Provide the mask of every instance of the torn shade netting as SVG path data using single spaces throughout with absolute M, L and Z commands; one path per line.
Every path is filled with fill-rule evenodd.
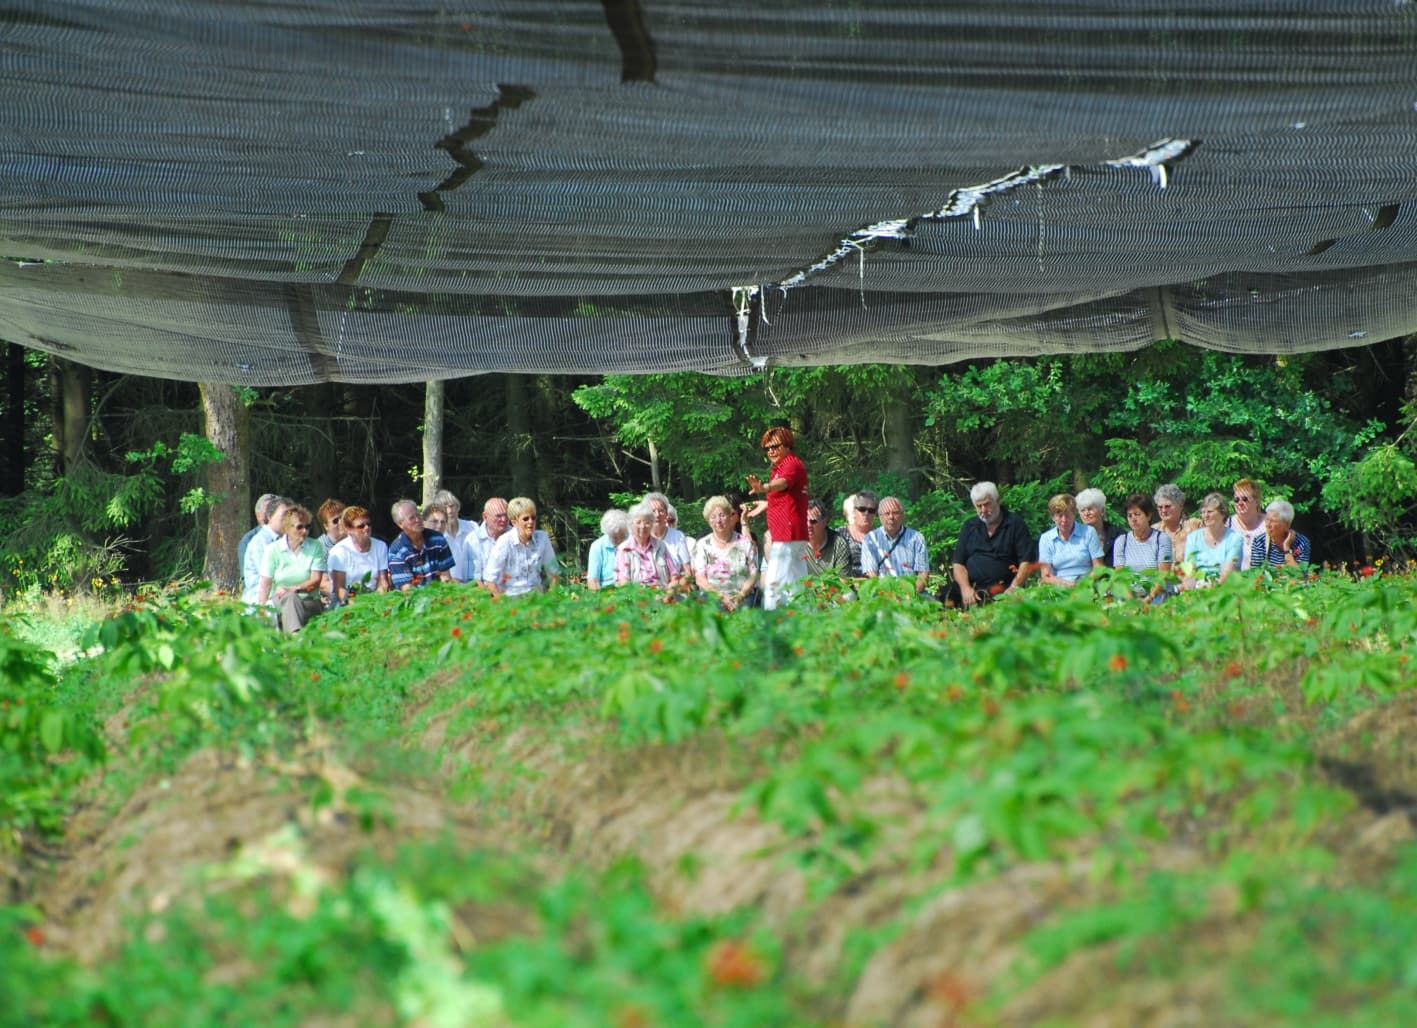
M 1162 337 L 1229 351 L 1278 353 L 1372 343 L 1417 331 L 1417 3 L 1124 0 L 965 3 L 820 0 L 805 2 L 331 0 L 16 0 L 0 14 L 0 299 L 0 337 L 99 367 L 147 375 L 252 385 L 411 381 L 497 371 L 601 373 L 880 361 L 936 364 L 969 357 L 1138 348 Z

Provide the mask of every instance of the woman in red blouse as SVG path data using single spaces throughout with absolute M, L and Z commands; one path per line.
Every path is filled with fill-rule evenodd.
M 757 502 L 748 515 L 754 518 L 765 510 L 771 543 L 765 558 L 762 575 L 764 609 L 772 609 L 789 601 L 796 590 L 796 583 L 807 575 L 808 532 L 807 519 L 807 472 L 804 464 L 794 451 L 795 440 L 790 428 L 774 427 L 764 432 L 761 442 L 766 458 L 773 462 L 766 484 L 756 475 L 747 476 L 750 494 L 762 494 L 766 500 Z

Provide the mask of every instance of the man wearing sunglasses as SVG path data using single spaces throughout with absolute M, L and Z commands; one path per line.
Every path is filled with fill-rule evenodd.
M 862 548 L 866 538 L 874 528 L 878 511 L 878 499 L 875 493 L 868 490 L 864 490 L 847 498 L 843 504 L 843 511 L 846 521 L 842 534 L 849 546 L 851 558 L 848 574 L 852 577 L 858 578 L 863 577 L 862 562 Z

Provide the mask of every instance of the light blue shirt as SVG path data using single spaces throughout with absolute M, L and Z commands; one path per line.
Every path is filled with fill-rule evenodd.
M 450 531 L 452 524 L 442 533 L 447 541 L 454 560 L 454 566 L 450 572 L 454 581 L 465 582 L 472 578 L 472 571 L 468 559 L 468 550 L 466 543 L 478 527 L 478 523 L 459 518 L 456 521 L 456 532 Z
M 586 573 L 588 581 L 595 581 L 602 588 L 614 587 L 616 583 L 616 548 L 607 535 L 603 535 L 592 543 L 588 552 Z
M 866 576 L 898 577 L 914 577 L 930 569 L 928 550 L 921 533 L 907 526 L 903 526 L 900 535 L 893 539 L 886 534 L 884 527 L 878 527 L 867 535 L 862 546 L 862 571 Z
M 258 598 L 262 562 L 267 546 L 280 537 L 267 526 L 262 526 L 257 534 L 249 543 L 245 552 L 242 575 L 243 585 L 242 601 L 248 603 L 256 603 Z
M 1062 539 L 1056 527 L 1043 533 L 1039 541 L 1039 562 L 1051 565 L 1053 576 L 1074 582 L 1093 571 L 1093 561 L 1101 559 L 1103 555 L 1102 546 L 1095 530 L 1084 522 L 1076 521 L 1068 539 Z
M 1193 564 L 1197 572 L 1217 576 L 1224 564 L 1233 562 L 1235 569 L 1239 568 L 1244 540 L 1242 534 L 1229 527 L 1215 547 L 1207 545 L 1204 528 L 1194 531 L 1187 537 L 1185 559 Z

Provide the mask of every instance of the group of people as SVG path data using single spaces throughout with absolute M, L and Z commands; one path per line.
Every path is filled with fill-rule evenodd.
M 308 509 L 285 497 L 266 493 L 254 505 L 258 525 L 242 538 L 239 549 L 243 585 L 242 600 L 254 606 L 274 608 L 277 623 L 285 631 L 296 632 L 324 609 L 349 603 L 361 593 L 412 589 L 436 581 L 479 582 L 495 594 L 518 594 L 554 584 L 561 572 L 547 533 L 537 528 L 537 508 L 529 498 L 487 500 L 481 523 L 462 519 L 459 500 L 444 489 L 422 508 L 410 498 L 394 502 L 390 514 L 400 532 L 390 544 L 373 537 L 369 510 L 332 499 L 320 505 L 314 521 Z M 309 537 L 316 523 L 325 531 L 317 539 Z
M 679 528 L 677 511 L 664 493 L 652 492 L 628 510 L 606 510 L 586 561 L 586 586 L 594 591 L 633 584 L 663 590 L 668 597 L 697 591 L 716 600 L 727 612 L 753 604 L 772 610 L 791 601 L 807 578 L 833 572 L 845 579 L 891 577 L 910 580 L 918 594 L 926 595 L 932 563 L 923 534 L 906 524 L 904 502 L 863 489 L 842 502 L 843 525 L 833 530 L 828 507 L 807 493 L 808 476 L 790 429 L 775 426 L 761 436 L 768 476 L 746 475 L 746 491 L 712 496 L 701 510 L 707 533 L 695 539 Z M 271 607 L 282 630 L 296 632 L 323 609 L 349 603 L 362 592 L 414 589 L 435 581 L 476 583 L 496 595 L 516 595 L 549 588 L 562 577 L 558 557 L 531 499 L 487 499 L 479 523 L 462 518 L 458 497 L 442 489 L 424 506 L 403 498 L 390 511 L 400 533 L 389 545 L 372 536 L 369 510 L 328 499 L 312 517 L 307 507 L 268 493 L 255 504 L 258 524 L 241 540 L 244 601 L 257 607 Z M 979 481 L 970 494 L 976 514 L 961 526 L 946 585 L 936 597 L 951 607 L 969 607 L 1023 585 L 1036 573 L 1045 584 L 1070 587 L 1099 566 L 1181 573 L 1178 587 L 1157 576 L 1145 595 L 1157 602 L 1172 588 L 1199 588 L 1250 567 L 1307 566 L 1311 557 L 1309 540 L 1292 528 L 1294 508 L 1281 498 L 1262 508 L 1260 487 L 1244 478 L 1233 486 L 1234 513 L 1221 493 L 1207 494 L 1196 517 L 1185 517 L 1185 496 L 1175 484 L 1162 485 L 1152 497 L 1133 493 L 1123 504 L 1126 528 L 1107 521 L 1106 496 L 1097 488 L 1052 497 L 1047 507 L 1054 526 L 1035 538 L 1020 515 L 1003 507 L 996 484 Z
M 1071 587 L 1097 567 L 1107 566 L 1142 571 L 1179 572 L 1179 582 L 1171 588 L 1158 576 L 1144 594 L 1155 603 L 1173 589 L 1203 588 L 1249 568 L 1307 567 L 1311 560 L 1311 541 L 1293 528 L 1294 510 L 1288 500 L 1274 499 L 1265 507 L 1259 486 L 1247 477 L 1235 482 L 1230 502 L 1219 491 L 1205 495 L 1197 517 L 1185 517 L 1185 495 L 1173 482 L 1160 486 L 1153 496 L 1130 494 L 1123 504 L 1126 528 L 1106 521 L 1106 496 L 1096 488 L 1052 497 L 1047 507 L 1054 526 L 1034 540 L 1020 516 L 1001 507 L 997 486 L 989 482 L 976 483 L 970 494 L 978 517 L 963 525 L 956 545 L 946 603 L 967 607 L 1024 584 L 1035 571 L 1046 584 Z

